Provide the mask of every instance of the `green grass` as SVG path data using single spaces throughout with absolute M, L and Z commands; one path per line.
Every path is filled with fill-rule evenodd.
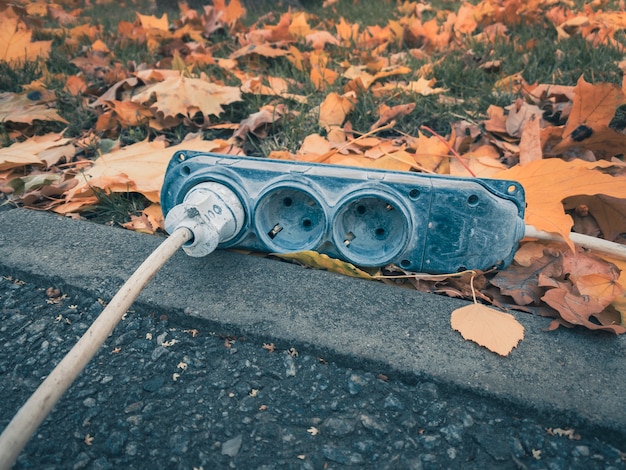
M 131 215 L 137 216 L 151 203 L 146 198 L 139 194 L 130 192 L 124 193 L 108 193 L 98 188 L 93 188 L 94 193 L 98 200 L 97 204 L 82 213 L 83 216 L 91 221 L 102 224 L 111 225 L 121 224 L 129 221 Z

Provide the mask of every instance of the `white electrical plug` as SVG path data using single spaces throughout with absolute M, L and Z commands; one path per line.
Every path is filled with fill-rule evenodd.
M 180 227 L 187 227 L 193 234 L 193 239 L 182 247 L 189 256 L 198 257 L 206 256 L 211 253 L 217 248 L 218 244 L 226 242 L 236 237 L 243 227 L 245 222 L 245 211 L 237 195 L 225 185 L 213 182 L 205 182 L 195 186 L 188 191 L 182 203 L 175 206 L 168 213 L 165 220 L 165 229 L 170 234 Z

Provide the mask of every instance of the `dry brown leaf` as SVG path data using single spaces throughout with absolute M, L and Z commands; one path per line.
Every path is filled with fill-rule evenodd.
M 473 341 L 502 356 L 507 356 L 518 344 L 524 337 L 524 327 L 517 321 L 513 315 L 499 311 L 481 304 L 472 304 L 457 309 L 451 314 L 451 327 L 460 332 L 464 339 Z
M 256 55 L 273 58 L 290 55 L 289 51 L 273 46 L 269 44 L 251 44 L 241 48 L 230 55 L 230 59 L 236 59 L 252 55 Z
M 325 89 L 336 81 L 340 74 L 329 68 L 316 66 L 311 68 L 310 74 L 310 78 L 316 89 L 316 90 L 320 91 Z
M 409 114 L 415 109 L 416 103 L 410 103 L 398 105 L 390 107 L 383 103 L 378 108 L 379 119 L 369 128 L 372 130 L 384 125 L 394 119 L 405 116 Z
M 304 140 L 302 145 L 297 153 L 297 159 L 310 162 L 322 162 L 331 151 L 332 147 L 330 140 L 318 134 L 309 134 Z
M 336 46 L 340 46 L 340 41 L 328 31 L 316 31 L 309 34 L 305 37 L 307 43 L 311 45 L 315 49 L 324 49 L 327 43 Z
M 337 259 L 332 258 L 326 255 L 313 251 L 300 251 L 302 252 L 283 254 L 273 253 L 270 255 L 283 259 L 298 263 L 305 266 L 354 277 L 371 280 L 372 276 L 368 273 L 347 262 Z
M 521 137 L 523 129 L 524 129 L 528 120 L 536 120 L 540 121 L 542 114 L 541 109 L 537 106 L 529 104 L 518 99 L 516 102 L 506 107 L 505 110 L 508 111 L 505 124 L 507 135 L 518 138 Z
M 353 110 L 354 106 L 354 101 L 345 96 L 340 95 L 337 93 L 331 92 L 320 105 L 320 110 L 319 123 L 328 133 L 332 133 L 336 129 L 341 127 L 345 121 L 347 114 Z
M 264 107 L 259 111 L 250 115 L 249 117 L 241 121 L 233 136 L 242 140 L 246 138 L 249 133 L 251 133 L 261 138 L 265 137 L 267 134 L 267 128 L 278 123 L 287 111 L 284 105 L 273 106 L 269 105 Z
M 410 171 L 414 166 L 413 158 L 407 154 L 402 154 L 397 155 L 393 154 L 387 155 L 374 159 L 368 158 L 364 156 L 352 155 L 344 155 L 335 153 L 327 158 L 325 161 L 332 164 L 370 168 L 374 168 L 395 171 Z
M 591 321 L 590 318 L 595 317 L 602 312 L 603 308 L 601 304 L 595 299 L 587 296 L 579 295 L 570 287 L 565 285 L 560 288 L 549 289 L 542 298 L 546 303 L 559 312 L 562 319 L 572 325 L 580 325 L 593 330 L 603 330 L 610 331 L 616 334 L 622 334 L 626 333 L 626 327 L 619 325 L 602 325 Z
M 436 136 L 432 136 L 428 137 L 423 134 L 418 132 L 418 137 L 411 142 L 410 146 L 414 151 L 414 158 L 417 165 L 420 169 L 441 174 L 449 174 L 450 170 L 450 164 L 448 156 L 449 152 L 449 147 Z
M 246 13 L 246 9 L 242 6 L 240 0 L 231 0 L 226 6 L 225 0 L 213 0 L 213 4 L 218 11 L 222 13 L 222 17 L 225 23 L 230 26 L 234 25 L 237 21 L 244 17 Z
M 49 101 L 54 101 L 54 95 L 49 92 L 45 94 L 37 91 L 25 93 L 12 93 L 8 92 L 0 93 L 0 122 L 8 122 L 32 124 L 35 120 L 46 121 L 55 121 L 65 123 L 68 122 L 60 116 L 54 108 L 50 106 Z
M 466 165 L 464 167 L 459 158 L 451 158 L 449 164 L 450 168 L 449 173 L 455 176 L 465 176 L 463 177 L 474 176 L 484 178 L 488 178 L 507 168 L 500 160 L 500 153 L 494 146 L 486 144 L 477 146 L 460 157 Z
M 373 90 L 373 95 L 378 96 L 393 93 L 403 92 L 408 93 L 412 93 L 426 96 L 443 93 L 447 91 L 447 89 L 439 87 L 433 88 L 433 84 L 437 83 L 435 79 L 426 79 L 421 77 L 416 81 L 411 81 L 407 83 L 399 82 L 390 82 Z
M 522 130 L 519 148 L 519 164 L 522 166 L 532 161 L 541 160 L 543 157 L 542 150 L 541 135 L 540 116 L 534 113 L 525 123 Z
M 574 283 L 581 295 L 592 297 L 605 307 L 615 300 L 619 296 L 623 294 L 624 290 L 622 286 L 617 281 L 615 277 L 604 274 L 594 273 L 581 275 Z
M 490 105 L 487 110 L 488 119 L 484 121 L 484 125 L 486 130 L 490 132 L 494 132 L 500 134 L 506 134 L 507 130 L 506 125 L 507 116 L 506 116 L 504 108 L 494 105 Z
M 500 288 L 501 292 L 512 297 L 517 305 L 521 306 L 530 304 L 537 305 L 541 304 L 541 297 L 545 290 L 539 284 L 538 278 L 539 274 L 547 268 L 556 263 L 560 266 L 561 258 L 555 257 L 548 254 L 545 254 L 539 258 L 531 258 L 529 266 L 521 266 L 514 264 L 499 272 L 490 282 L 494 285 Z
M 587 206 L 590 215 L 594 218 L 602 233 L 603 238 L 612 241 L 616 240 L 622 233 L 626 233 L 626 199 L 613 197 L 600 194 L 592 196 L 575 196 L 564 199 L 563 203 L 565 210 L 573 210 L 582 205 Z
M 87 202 L 92 194 L 92 188 L 96 187 L 108 192 L 137 192 L 143 194 L 149 201 L 158 202 L 160 191 L 164 177 L 166 168 L 173 154 L 178 150 L 198 150 L 210 152 L 218 149 L 223 144 L 218 141 L 206 141 L 197 136 L 182 142 L 178 146 L 166 147 L 165 141 L 141 142 L 127 146 L 98 158 L 91 167 L 75 177 L 78 181 L 78 185 L 68 192 L 65 204 L 73 204 L 72 209 L 77 211 L 76 203 L 81 202 L 79 198 L 84 197 Z M 65 212 L 66 208 L 61 207 L 56 211 Z
M 117 121 L 124 127 L 129 127 L 142 125 L 146 123 L 149 119 L 153 117 L 153 113 L 145 106 L 136 102 L 124 100 L 125 101 L 114 100 L 110 101 L 106 101 L 104 104 L 111 108 Z
M 30 165 L 45 165 L 49 166 L 56 162 L 60 157 L 72 157 L 75 151 L 74 147 L 70 143 L 70 139 L 62 137 L 61 133 L 52 133 L 41 136 L 35 136 L 23 142 L 17 142 L 8 147 L 0 148 L 0 171 Z

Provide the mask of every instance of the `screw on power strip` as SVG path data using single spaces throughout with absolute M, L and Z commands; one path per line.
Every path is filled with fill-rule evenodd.
M 189 151 L 176 153 L 168 166 L 161 195 L 161 202 L 166 219 L 177 220 L 181 211 L 177 206 L 186 202 L 199 186 L 210 184 L 222 185 L 244 214 L 236 217 L 238 230 L 220 239 L 218 246 L 224 248 L 235 247 L 259 251 L 282 253 L 313 250 L 362 266 L 380 266 L 392 263 L 410 271 L 444 273 L 467 269 L 483 269 L 506 266 L 511 260 L 524 231 L 523 215 L 525 206 L 524 191 L 520 184 L 513 181 L 457 178 L 442 176 L 243 157 Z M 204 242 L 196 242 L 193 256 L 202 256 Z M 167 230 L 174 229 L 177 224 L 167 224 Z

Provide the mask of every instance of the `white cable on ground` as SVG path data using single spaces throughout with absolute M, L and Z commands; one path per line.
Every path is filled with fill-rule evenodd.
M 121 288 L 86 332 L 20 409 L 0 436 L 0 470 L 8 470 L 14 463 L 31 436 L 98 350 L 145 286 L 158 271 L 173 255 L 180 247 L 193 238 L 193 233 L 187 228 L 181 228 L 174 231 L 139 267 Z
M 569 235 L 571 241 L 576 244 L 592 250 L 596 252 L 626 260 L 626 246 L 595 237 L 572 232 Z M 561 236 L 547 232 L 538 230 L 534 227 L 530 225 L 526 225 L 525 232 L 525 237 L 551 241 L 564 241 Z

